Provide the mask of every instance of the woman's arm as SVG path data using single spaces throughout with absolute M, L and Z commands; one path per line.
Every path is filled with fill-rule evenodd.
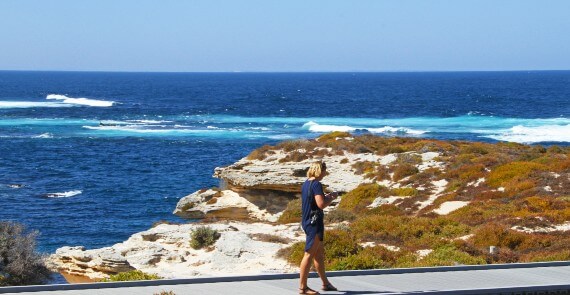
M 332 201 L 339 195 L 335 192 L 331 193 L 324 196 L 319 194 L 314 196 L 315 197 L 315 201 L 318 207 L 322 210 L 324 209 L 332 203 Z

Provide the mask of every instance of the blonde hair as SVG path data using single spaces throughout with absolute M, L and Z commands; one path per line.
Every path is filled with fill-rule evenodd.
M 307 177 L 310 178 L 318 178 L 323 175 L 326 170 L 326 164 L 323 162 L 317 161 L 319 162 L 313 162 L 309 168 L 307 172 Z

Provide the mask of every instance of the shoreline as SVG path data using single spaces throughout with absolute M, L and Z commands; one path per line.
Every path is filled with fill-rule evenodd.
M 356 137 L 346 133 L 337 132 L 323 135 L 317 139 L 283 142 L 271 147 L 263 147 L 253 151 L 250 155 L 226 167 L 215 169 L 214 176 L 226 182 L 227 189 L 208 189 L 200 190 L 180 200 L 173 214 L 194 218 L 206 218 L 200 223 L 175 225 L 163 224 L 133 235 L 125 242 L 101 249 L 61 248 L 52 256 L 53 260 L 67 260 L 69 264 L 58 264 L 59 271 L 76 269 L 70 273 L 78 274 L 90 269 L 92 279 L 105 277 L 105 272 L 119 272 L 119 265 L 170 278 L 205 276 L 238 273 L 287 272 L 295 268 L 288 257 L 275 258 L 279 250 L 293 247 L 303 240 L 297 224 L 288 218 L 292 215 L 288 204 L 299 198 L 295 190 L 303 180 L 303 169 L 316 158 L 326 161 L 331 171 L 323 183 L 328 189 L 344 192 L 341 200 L 327 211 L 324 216 L 336 218 L 340 211 L 358 210 L 364 214 L 360 219 L 373 218 L 404 220 L 412 224 L 418 222 L 464 220 L 455 226 L 451 242 L 463 244 L 477 243 L 478 233 L 486 225 L 468 226 L 475 220 L 464 219 L 463 215 L 498 198 L 520 198 L 526 202 L 536 202 L 532 197 L 525 197 L 531 190 L 553 200 L 561 193 L 563 198 L 556 204 L 565 204 L 565 184 L 570 182 L 570 171 L 540 172 L 541 178 L 548 177 L 548 185 L 517 188 L 522 194 L 497 181 L 497 176 L 507 172 L 504 177 L 509 177 L 509 168 L 519 162 L 508 162 L 509 153 L 536 153 L 538 158 L 545 154 L 563 158 L 569 164 L 570 148 L 552 147 L 547 148 L 517 144 L 493 144 L 404 138 Z M 359 239 L 358 252 L 375 251 L 390 251 L 391 255 L 405 255 L 408 250 L 415 258 L 411 262 L 421 265 L 435 255 L 439 255 L 437 246 L 412 247 L 387 237 L 393 233 L 388 231 L 385 238 Z M 196 251 L 189 248 L 189 233 L 193 228 L 204 224 L 220 231 L 222 238 L 208 251 Z M 565 232 L 567 227 L 563 222 L 552 222 L 548 225 L 529 223 L 520 229 L 512 224 L 522 224 L 516 220 L 504 219 L 512 228 L 510 234 L 520 233 L 532 237 L 535 230 L 554 235 Z M 331 234 L 342 234 L 344 228 L 359 227 L 357 220 L 330 223 Z M 376 193 L 373 199 L 363 199 L 347 207 L 347 200 L 360 191 L 372 189 Z M 481 251 L 476 257 L 464 257 L 466 263 L 498 263 Z M 377 217 L 367 213 L 386 209 L 403 211 L 392 217 L 388 211 Z M 527 177 L 534 177 L 531 169 L 546 169 L 551 166 L 530 163 Z M 467 155 L 476 162 L 456 166 Z M 259 261 L 243 266 L 255 257 L 266 257 Z M 492 196 L 489 201 L 479 200 L 481 194 Z M 270 241 L 276 237 L 286 237 L 286 242 Z M 268 247 L 254 254 L 249 250 Z M 555 170 L 560 164 L 555 161 L 550 164 Z M 339 257 L 332 260 L 333 267 L 336 261 L 348 258 Z M 460 250 L 455 249 L 457 257 L 463 257 Z M 263 234 L 266 241 L 255 240 Z M 508 252 L 517 249 L 501 249 Z M 250 257 L 244 261 L 242 255 Z M 96 269 L 107 269 L 103 273 Z M 477 164 L 484 160 L 486 165 Z

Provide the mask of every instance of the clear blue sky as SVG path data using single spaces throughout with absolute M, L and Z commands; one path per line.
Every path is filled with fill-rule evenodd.
M 341 1 L 285 0 L 226 0 L 180 1 L 168 0 L 0 0 L 0 70 L 82 70 L 115 71 L 399 71 L 498 70 L 570 70 L 570 0 L 476 0 L 448 0 L 444 1 L 424 0 L 349 0 Z

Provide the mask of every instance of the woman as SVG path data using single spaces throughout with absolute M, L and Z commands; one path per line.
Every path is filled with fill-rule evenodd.
M 311 164 L 307 172 L 307 179 L 302 187 L 302 227 L 306 234 L 306 238 L 305 253 L 300 265 L 300 283 L 299 294 L 319 294 L 318 292 L 308 287 L 307 282 L 310 269 L 310 264 L 312 260 L 322 282 L 322 291 L 338 291 L 328 280 L 325 273 L 324 258 L 324 232 L 323 209 L 330 205 L 333 200 L 339 195 L 335 192 L 328 194 L 324 194 L 322 185 L 320 181 L 327 175 L 326 166 L 324 162 L 316 162 Z

